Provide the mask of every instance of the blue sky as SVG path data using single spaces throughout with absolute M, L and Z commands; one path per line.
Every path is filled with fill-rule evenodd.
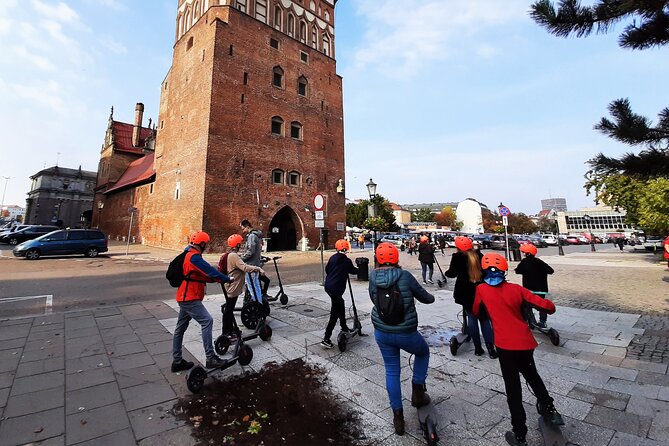
M 669 66 L 665 48 L 634 52 L 617 47 L 618 27 L 612 33 L 581 39 L 552 37 L 528 17 L 530 0 L 339 0 L 336 12 L 336 53 L 339 73 L 344 79 L 346 194 L 351 200 L 366 196 L 365 184 L 373 177 L 381 194 L 398 203 L 458 201 L 471 196 L 493 207 L 502 201 L 514 211 L 537 213 L 542 197 L 565 197 L 571 209 L 593 204 L 583 188 L 586 161 L 600 151 L 617 156 L 629 149 L 592 130 L 593 125 L 606 114 L 609 101 L 628 96 L 635 110 L 655 120 L 658 111 L 669 103 L 665 87 Z M 24 205 L 30 175 L 53 165 L 96 170 L 111 105 L 115 106 L 115 119 L 132 123 L 135 102 L 145 103 L 145 120 L 157 118 L 160 84 L 170 66 L 177 0 L 0 0 L 0 177 L 10 176 L 4 203 Z

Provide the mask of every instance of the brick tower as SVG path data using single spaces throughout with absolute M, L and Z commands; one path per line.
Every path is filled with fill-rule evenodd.
M 140 230 L 146 244 L 179 248 L 194 230 L 203 229 L 211 234 L 213 249 L 221 249 L 228 235 L 240 232 L 239 221 L 248 219 L 269 238 L 270 251 L 318 246 L 320 232 L 315 226 L 313 198 L 318 192 L 326 196 L 325 231 L 329 247 L 343 234 L 345 221 L 342 80 L 336 73 L 334 54 L 334 0 L 179 0 L 172 65 L 162 84 L 155 155 L 156 176 L 153 191 L 141 206 Z

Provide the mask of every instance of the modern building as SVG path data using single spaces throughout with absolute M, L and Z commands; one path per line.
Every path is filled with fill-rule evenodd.
M 546 199 L 542 199 L 541 202 L 542 210 L 553 210 L 557 212 L 559 211 L 566 212 L 568 208 L 567 207 L 566 199 L 562 198 L 550 198 Z
M 28 193 L 27 204 L 25 212 L 25 224 L 32 224 L 56 225 L 64 227 L 87 227 L 91 224 L 94 193 L 94 189 L 96 182 L 97 173 L 82 170 L 81 166 L 77 169 L 55 166 L 43 170 L 30 177 L 32 181 L 31 189 Z
M 635 231 L 635 228 L 625 223 L 626 213 L 623 209 L 616 210 L 608 206 L 598 206 L 591 208 L 582 208 L 577 211 L 561 212 L 557 212 L 557 219 L 559 232 L 563 234 L 580 234 L 592 232 L 596 236 L 604 236 L 608 233 L 614 233 L 623 232 L 629 236 Z
M 336 73 L 334 37 L 334 0 L 178 0 L 172 65 L 161 86 L 161 97 L 153 162 L 148 157 L 126 164 L 126 169 L 112 188 L 104 188 L 104 176 L 98 185 L 101 205 L 100 227 L 105 230 L 108 200 L 123 190 L 131 202 L 114 206 L 113 214 L 133 211 L 139 240 L 150 245 L 176 248 L 184 245 L 189 235 L 196 230 L 206 230 L 212 237 L 211 249 L 222 250 L 229 234 L 240 232 L 239 222 L 246 218 L 266 235 L 269 250 L 317 247 L 322 229 L 328 248 L 345 233 L 343 108 L 342 79 Z M 325 206 L 320 211 L 314 208 L 314 197 L 318 194 L 325 196 Z M 121 177 L 126 174 L 125 185 L 120 190 Z
M 425 203 L 405 204 L 401 205 L 402 208 L 407 210 L 410 212 L 415 212 L 421 209 L 428 208 L 433 213 L 438 213 L 442 211 L 446 207 L 450 207 L 453 209 L 457 209 L 458 202 L 448 202 L 444 203 Z

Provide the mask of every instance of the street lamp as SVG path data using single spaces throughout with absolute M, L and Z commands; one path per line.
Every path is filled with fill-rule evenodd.
M 7 176 L 2 176 L 2 177 L 5 181 L 4 187 L 3 189 L 2 200 L 0 206 L 0 212 L 1 214 L 3 207 L 4 209 L 4 202 L 6 190 L 9 179 L 11 179 L 11 177 Z
M 99 227 L 101 219 L 101 214 L 104 207 L 104 202 L 101 200 L 99 200 L 97 206 L 98 204 L 98 219 L 97 223 L 96 228 L 99 229 Z
M 376 196 L 376 192 L 377 184 L 370 178 L 370 182 L 366 185 L 370 199 L 371 205 L 368 211 L 370 217 L 376 217 L 376 205 L 374 201 Z M 373 229 L 373 233 L 372 244 L 375 252 L 376 246 L 376 229 Z
M 596 248 L 595 250 L 593 235 L 591 229 L 591 223 L 590 225 L 591 218 L 590 216 L 586 214 L 587 215 L 583 215 L 583 219 L 585 220 L 586 224 L 589 234 L 590 242 L 591 252 L 596 252 Z

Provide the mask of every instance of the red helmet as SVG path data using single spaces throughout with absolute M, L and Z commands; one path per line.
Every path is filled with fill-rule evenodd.
M 394 265 L 398 264 L 399 260 L 399 252 L 396 246 L 390 243 L 385 242 L 381 243 L 377 246 L 375 255 L 377 260 L 379 264 L 383 265 L 388 264 Z
M 537 250 L 536 246 L 531 243 L 525 243 L 520 246 L 520 251 L 531 255 L 536 256 L 537 252 Z
M 191 244 L 198 245 L 202 243 L 207 243 L 211 240 L 209 236 L 206 232 L 202 231 L 197 231 L 191 235 L 190 242 Z
M 229 248 L 234 248 L 238 246 L 243 242 L 243 238 L 241 235 L 237 234 L 232 234 L 234 235 L 229 236 L 227 240 L 227 244 Z
M 427 242 L 428 241 L 428 237 L 424 235 L 420 237 L 420 242 L 423 243 Z
M 467 237 L 463 236 L 456 236 L 454 242 L 455 240 L 455 244 L 456 248 L 462 251 L 467 251 L 473 249 L 473 243 L 471 239 Z
M 336 241 L 335 245 L 335 249 L 338 251 L 350 251 L 351 247 L 349 242 L 343 239 L 341 239 Z
M 493 253 L 487 253 L 482 257 L 481 264 L 482 270 L 485 270 L 489 268 L 494 267 L 500 270 L 504 271 L 508 271 L 508 265 L 507 261 L 504 257 L 499 254 Z

